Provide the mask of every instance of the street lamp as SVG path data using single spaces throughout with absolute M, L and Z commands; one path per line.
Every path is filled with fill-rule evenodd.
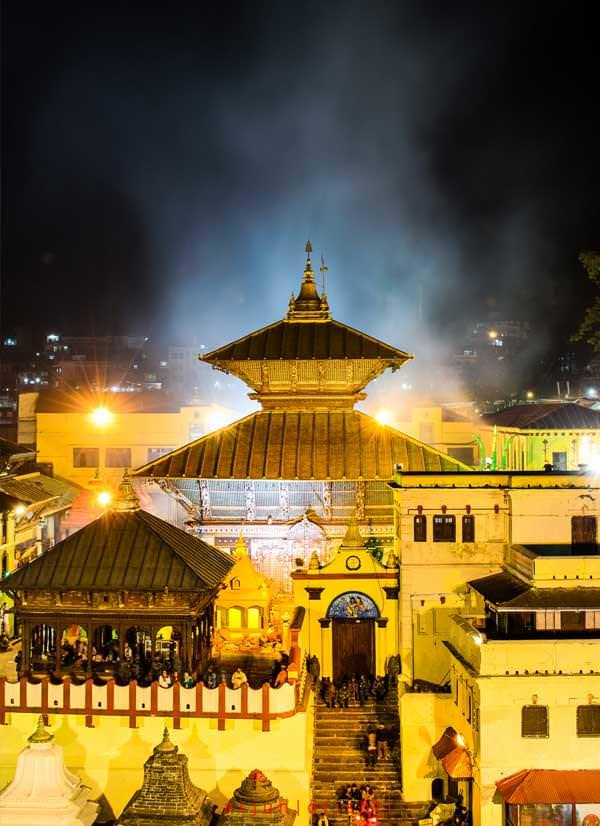
M 113 414 L 108 408 L 101 406 L 90 412 L 90 418 L 93 424 L 98 427 L 105 427 L 113 421 Z

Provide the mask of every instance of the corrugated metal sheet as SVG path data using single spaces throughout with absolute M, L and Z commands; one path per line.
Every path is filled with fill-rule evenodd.
M 495 605 L 502 604 L 512 599 L 529 590 L 531 586 L 511 575 L 505 572 L 501 572 L 477 579 L 469 581 L 468 585 L 478 592 L 487 600 L 491 602 Z
M 509 407 L 495 413 L 482 416 L 482 420 L 487 424 L 500 426 L 526 429 L 551 430 L 600 429 L 600 412 L 574 403 L 548 403 L 546 404 L 526 404 Z
M 10 590 L 163 590 L 166 586 L 171 590 L 200 591 L 218 586 L 233 564 L 233 560 L 221 551 L 140 509 L 133 511 L 109 511 L 96 520 L 57 544 L 42 556 L 15 572 L 5 580 L 4 587 Z
M 341 409 L 326 411 L 259 411 L 225 428 L 201 438 L 134 471 L 133 476 L 161 478 L 286 479 L 390 479 L 394 464 L 401 463 L 406 471 L 457 471 L 470 470 L 466 465 L 392 428 L 383 426 L 367 415 L 354 410 Z
M 590 588 L 576 587 L 574 588 L 532 588 L 499 606 L 499 611 L 505 610 L 568 609 L 579 610 L 592 609 L 600 609 L 600 588 Z
M 307 322 L 298 322 L 281 320 L 247 335 L 233 342 L 204 355 L 203 360 L 212 364 L 234 360 L 329 359 L 381 359 L 402 364 L 412 357 L 408 354 L 335 320 Z
M 522 805 L 531 804 L 545 804 L 596 803 L 600 802 L 600 769 L 590 769 L 588 770 L 523 770 L 495 782 L 498 792 L 507 803 Z

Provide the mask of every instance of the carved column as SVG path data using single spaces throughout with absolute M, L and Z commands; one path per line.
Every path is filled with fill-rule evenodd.
M 331 620 L 327 618 L 322 618 L 318 620 L 321 627 L 321 653 L 322 657 L 321 666 L 321 677 L 332 677 L 332 641 Z
M 289 520 L 289 486 L 287 482 L 279 482 L 279 497 L 280 519 L 285 522 Z
M 364 520 L 365 516 L 365 481 L 359 480 L 356 484 L 356 489 L 355 493 L 356 497 L 356 519 L 360 521 Z
M 255 521 L 256 515 L 256 505 L 255 486 L 253 480 L 247 480 L 244 482 L 244 486 L 246 509 L 246 519 L 249 523 Z
M 209 481 L 205 479 L 201 479 L 198 483 L 199 489 L 199 508 L 201 520 L 210 519 L 212 516 L 211 500 L 210 495 Z

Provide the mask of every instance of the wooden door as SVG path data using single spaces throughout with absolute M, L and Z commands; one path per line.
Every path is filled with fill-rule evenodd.
M 343 620 L 333 619 L 332 624 L 333 673 L 333 680 L 337 685 L 346 676 L 348 677 L 355 673 L 360 674 L 374 674 L 375 660 L 375 636 L 373 620 Z
M 596 517 L 592 516 L 572 516 L 572 545 L 578 547 L 587 546 L 588 550 L 595 550 L 597 541 L 597 528 Z

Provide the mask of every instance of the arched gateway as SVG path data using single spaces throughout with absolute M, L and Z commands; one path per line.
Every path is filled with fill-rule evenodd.
M 311 654 L 317 656 L 320 662 L 322 676 L 330 677 L 337 683 L 353 673 L 380 675 L 384 673 L 386 661 L 398 651 L 398 569 L 396 564 L 384 566 L 366 548 L 355 521 L 351 521 L 339 550 L 333 560 L 325 565 L 320 565 L 315 553 L 308 568 L 299 568 L 292 574 L 295 604 L 304 608 L 305 620 L 303 639 Z

